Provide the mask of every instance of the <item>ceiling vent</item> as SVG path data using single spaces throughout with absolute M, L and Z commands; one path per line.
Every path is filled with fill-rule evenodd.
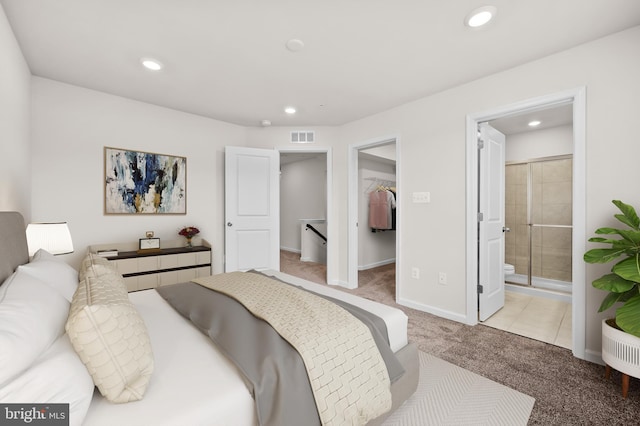
M 313 143 L 315 140 L 315 136 L 314 131 L 307 131 L 301 130 L 299 131 L 291 131 L 290 142 L 293 143 Z

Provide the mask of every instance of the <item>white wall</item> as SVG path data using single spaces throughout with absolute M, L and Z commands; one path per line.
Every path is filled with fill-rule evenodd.
M 505 158 L 507 162 L 512 161 L 523 161 L 531 159 L 562 155 L 569 155 L 573 153 L 573 127 L 570 125 L 564 125 L 540 130 L 509 135 L 506 136 Z
M 301 219 L 326 219 L 326 155 L 320 155 L 317 157 L 281 165 L 280 186 L 280 244 L 281 248 L 296 252 L 301 252 Z
M 2 8 L 0 5 L 0 158 L 2 162 L 0 169 L 0 211 L 20 211 L 27 222 L 31 220 L 31 214 L 30 190 L 31 186 L 31 166 L 29 158 L 31 151 L 29 140 L 30 102 L 30 88 L 31 74 Z
M 396 254 L 396 230 L 373 233 L 368 225 L 369 203 L 369 193 L 375 191 L 380 181 L 370 179 L 378 179 L 394 183 L 389 186 L 395 186 L 396 179 L 395 166 L 391 164 L 369 160 L 360 156 L 358 163 L 359 172 L 358 215 L 358 269 L 363 270 L 394 262 Z M 395 153 L 395 143 L 391 148 Z
M 466 222 L 465 117 L 471 113 L 478 113 L 516 102 L 583 86 L 587 87 L 587 165 L 586 233 L 590 236 L 597 227 L 613 223 L 611 216 L 616 210 L 609 200 L 618 198 L 640 206 L 636 187 L 632 183 L 640 180 L 637 118 L 640 113 L 640 56 L 637 48 L 640 44 L 640 26 L 434 95 L 341 127 L 340 138 L 347 143 L 355 143 L 390 134 L 401 134 L 400 175 L 402 195 L 418 191 L 431 191 L 431 204 L 412 204 L 408 196 L 402 197 L 398 212 L 401 219 L 400 277 L 399 294 L 402 302 L 421 309 L 464 321 L 466 292 L 465 249 Z M 610 267 L 587 265 L 587 328 L 586 344 L 589 351 L 600 352 L 600 318 L 611 313 L 601 315 L 596 312 L 604 293 L 591 287 L 591 282 Z M 336 164 L 345 165 L 347 147 L 335 150 Z M 336 169 L 335 181 L 347 182 L 347 166 Z M 346 217 L 346 198 L 339 198 L 335 204 L 340 207 L 339 217 Z M 449 283 L 445 286 L 438 284 L 438 271 L 447 272 Z M 346 224 L 342 220 L 340 246 L 346 247 Z M 421 268 L 420 279 L 411 279 L 410 267 Z M 342 260 L 340 274 L 346 277 L 346 260 Z
M 34 221 L 68 221 L 76 251 L 66 259 L 74 265 L 78 264 L 88 245 L 104 243 L 135 241 L 144 236 L 145 231 L 152 230 L 162 239 L 178 239 L 177 231 L 184 226 L 191 225 L 200 228 L 201 236 L 213 244 L 214 272 L 223 272 L 222 261 L 224 234 L 224 145 L 244 145 L 245 129 L 238 126 L 40 78 L 34 77 L 32 81 L 33 107 L 32 146 L 33 188 L 31 194 Z M 187 215 L 104 215 L 104 146 L 182 156 L 187 157 Z

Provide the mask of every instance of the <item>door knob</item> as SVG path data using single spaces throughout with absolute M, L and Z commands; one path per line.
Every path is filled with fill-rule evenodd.
M 230 223 L 229 221 L 227 224 L 228 227 L 231 227 L 232 225 L 231 221 Z
M 503 232 L 510 232 L 510 228 L 506 227 L 503 227 Z

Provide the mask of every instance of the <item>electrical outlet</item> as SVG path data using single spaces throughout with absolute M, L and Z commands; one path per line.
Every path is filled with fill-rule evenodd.
M 447 277 L 446 273 L 442 272 L 439 272 L 439 284 L 444 285 L 448 284 L 447 283 Z
M 416 279 L 420 279 L 419 278 L 420 273 L 419 268 L 413 267 L 411 271 L 411 274 L 412 278 Z

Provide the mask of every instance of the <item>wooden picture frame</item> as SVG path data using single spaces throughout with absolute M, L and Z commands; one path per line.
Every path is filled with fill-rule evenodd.
M 186 214 L 186 157 L 177 156 L 138 151 L 109 147 L 104 147 L 104 213 L 108 215 L 115 214 Z

